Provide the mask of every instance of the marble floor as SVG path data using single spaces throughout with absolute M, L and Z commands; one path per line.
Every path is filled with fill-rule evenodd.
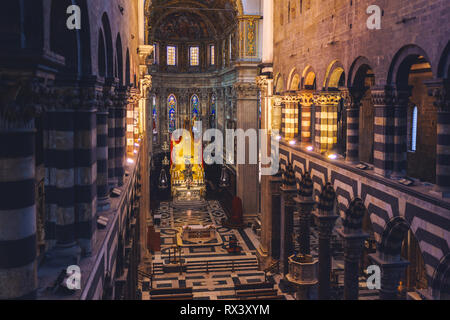
M 221 220 L 227 216 L 217 200 L 199 202 L 192 206 L 178 206 L 171 202 L 162 202 L 156 214 L 161 216 L 160 224 L 155 226 L 156 231 L 161 234 L 161 252 L 157 252 L 152 256 L 153 276 L 153 281 L 145 277 L 141 278 L 140 285 L 143 300 L 150 299 L 149 289 L 193 288 L 194 300 L 235 300 L 234 285 L 239 284 L 251 284 L 265 281 L 265 274 L 260 270 L 256 254 L 256 249 L 259 245 L 259 241 L 252 229 L 236 230 L 221 226 Z M 221 240 L 217 244 L 182 247 L 181 258 L 186 269 L 180 273 L 179 269 L 172 273 L 163 272 L 163 265 L 169 261 L 169 248 L 173 247 L 176 243 L 177 228 L 187 225 L 198 225 L 198 224 L 215 226 Z M 344 279 L 343 274 L 344 267 L 342 243 L 338 235 L 334 233 L 332 239 L 333 256 L 332 261 L 333 269 L 338 275 L 338 282 L 334 287 L 332 294 L 332 299 L 342 299 Z M 378 299 L 378 292 L 366 288 L 365 277 L 360 277 L 360 300 L 373 300 Z M 232 234 L 236 237 L 243 250 L 240 255 L 230 255 L 225 249 L 225 245 Z M 279 294 L 287 300 L 294 300 L 293 293 L 280 284 L 283 278 L 279 275 L 275 275 L 273 279 Z M 318 229 L 311 227 L 311 253 L 314 258 L 318 258 Z M 298 226 L 297 216 L 295 214 L 294 225 Z M 294 228 L 295 239 L 298 235 L 298 229 Z M 299 249 L 296 244 L 295 251 Z

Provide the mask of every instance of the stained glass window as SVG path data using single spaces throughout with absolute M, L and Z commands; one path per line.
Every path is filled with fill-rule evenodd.
M 152 100 L 152 122 L 153 134 L 157 135 L 157 112 L 156 97 L 157 96 L 153 95 Z
M 167 49 L 167 65 L 171 66 L 175 66 L 176 64 L 176 47 L 174 46 L 168 46 Z
M 171 94 L 168 99 L 168 112 L 169 128 L 169 132 L 171 133 L 176 130 L 176 115 L 177 101 L 175 95 Z
M 418 113 L 418 107 L 414 105 L 412 117 L 411 134 L 411 151 L 415 152 L 417 149 L 417 131 Z
M 216 110 L 216 99 L 215 95 L 212 95 L 211 100 L 210 117 L 210 126 L 211 128 L 215 128 Z
M 190 65 L 193 66 L 199 66 L 199 47 L 190 47 Z
M 191 99 L 191 103 L 192 115 L 193 120 L 198 120 L 199 116 L 199 99 L 197 95 L 193 95 Z

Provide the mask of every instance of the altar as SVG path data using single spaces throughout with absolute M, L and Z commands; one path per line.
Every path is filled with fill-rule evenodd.
M 190 127 L 189 129 L 190 137 L 183 137 L 178 141 L 171 141 L 171 156 L 172 154 L 170 174 L 171 172 L 171 191 L 174 201 L 197 201 L 205 198 L 206 194 L 206 189 L 203 164 L 203 155 L 202 141 L 201 137 L 196 139 Z

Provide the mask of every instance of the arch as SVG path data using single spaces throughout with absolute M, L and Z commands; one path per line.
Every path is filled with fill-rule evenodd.
M 116 38 L 116 47 L 117 67 L 117 73 L 120 85 L 124 85 L 124 81 L 123 58 L 123 51 L 121 37 L 119 32 Z
M 435 271 L 432 282 L 432 286 L 431 286 L 433 298 L 437 299 L 446 300 L 450 300 L 450 252 L 442 259 Z
M 438 67 L 438 77 L 441 78 L 448 79 L 450 76 L 450 41 L 449 41 L 441 56 L 440 61 Z
M 169 132 L 172 133 L 176 128 L 176 123 L 177 103 L 177 99 L 175 95 L 171 93 L 168 97 L 167 101 L 168 111 L 168 124 Z
M 421 47 L 414 45 L 406 45 L 399 50 L 396 54 L 390 66 L 388 74 L 387 84 L 404 86 L 408 85 L 408 81 L 409 73 L 411 66 L 420 58 L 418 57 L 423 57 L 427 62 L 431 64 L 428 54 Z
M 304 70 L 302 74 L 302 79 L 301 88 L 304 89 L 310 89 L 314 90 L 316 87 L 316 73 L 314 69 L 309 64 Z
M 131 78 L 130 61 L 130 57 L 129 50 L 127 47 L 126 58 L 126 62 L 125 79 L 125 84 L 126 86 L 130 86 L 131 82 L 130 76 Z
M 292 89 L 293 86 L 292 85 L 294 78 L 294 76 L 296 76 L 298 77 L 296 68 L 293 68 L 290 72 L 288 77 L 287 88 L 289 90 L 299 90 L 297 89 Z
M 98 72 L 99 76 L 104 77 L 106 76 L 106 59 L 105 42 L 103 33 L 101 29 L 99 30 L 98 49 Z
M 66 0 L 62 0 L 58 1 L 52 1 L 50 11 L 50 49 L 54 52 L 64 57 L 65 59 L 65 72 L 76 76 L 81 74 L 81 42 L 79 30 L 73 31 L 69 30 L 66 25 L 67 16 L 66 11 L 69 6 L 72 5 L 72 1 Z
M 344 67 L 340 61 L 336 60 L 333 60 L 329 65 L 326 72 L 323 87 L 327 90 L 330 88 L 337 88 L 341 86 L 345 85 L 345 74 Z
M 410 227 L 407 221 L 400 217 L 395 217 L 387 223 L 385 228 L 381 236 L 379 247 L 379 251 L 386 256 L 392 257 L 392 258 L 400 260 L 401 251 L 403 239 L 404 239 Z
M 274 89 L 275 94 L 280 94 L 285 91 L 284 86 L 284 80 L 282 75 L 280 74 L 279 73 L 276 77 L 276 79 Z
M 365 80 L 366 75 L 369 70 L 373 70 L 371 64 L 367 58 L 363 56 L 359 56 L 353 63 L 348 74 L 347 85 L 349 88 L 353 87 L 357 87 L 359 88 L 364 86 Z
M 106 47 L 105 45 L 106 53 L 106 76 L 108 77 L 112 77 L 113 75 L 113 69 L 114 63 L 113 56 L 113 49 L 112 36 L 110 24 L 108 16 L 105 12 L 102 16 L 102 24 L 104 33 L 105 41 Z

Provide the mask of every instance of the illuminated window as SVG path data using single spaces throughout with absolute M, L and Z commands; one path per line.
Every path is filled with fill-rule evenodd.
M 212 45 L 211 44 L 210 49 L 211 65 L 215 65 L 215 47 L 216 46 Z
M 175 129 L 176 131 L 176 116 L 177 100 L 175 96 L 176 95 L 171 94 L 168 98 L 168 104 L 169 124 L 169 132 L 172 133 Z
M 199 116 L 199 99 L 197 95 L 193 95 L 191 98 L 192 117 L 193 120 L 197 120 Z
M 176 64 L 176 47 L 174 46 L 168 46 L 167 49 L 167 65 L 171 66 L 175 66 Z
M 199 47 L 190 47 L 190 65 L 193 66 L 199 66 Z
M 418 110 L 417 106 L 414 106 L 412 115 L 411 132 L 411 151 L 415 152 L 417 148 L 417 128 L 418 114 Z

